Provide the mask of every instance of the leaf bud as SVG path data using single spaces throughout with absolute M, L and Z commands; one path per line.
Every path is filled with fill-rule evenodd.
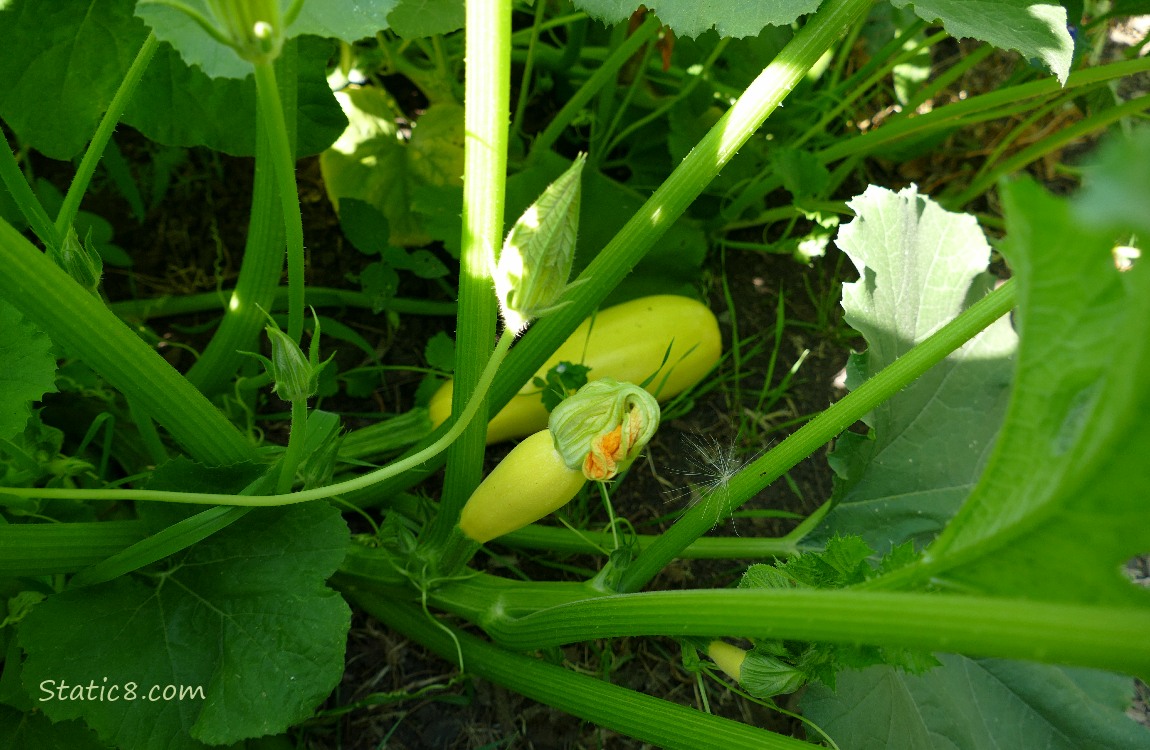
M 305 355 L 299 345 L 289 336 L 268 316 L 272 323 L 265 327 L 271 346 L 271 359 L 258 354 L 248 352 L 246 353 L 261 360 L 272 377 L 275 384 L 273 390 L 280 398 L 290 402 L 309 399 L 319 391 L 319 374 L 331 361 L 331 357 L 322 363 L 318 361 L 319 351 L 320 325 L 317 317 L 308 354 Z
M 103 271 L 103 262 L 101 257 L 94 249 L 90 230 L 86 242 L 80 242 L 74 230 L 69 229 L 61 246 L 52 250 L 50 254 L 55 263 L 91 294 L 97 295 Z
M 318 373 L 306 357 L 297 343 L 277 327 L 267 326 L 266 330 L 271 343 L 271 357 L 269 361 L 269 369 L 275 382 L 274 392 L 286 401 L 306 400 L 318 392 Z
M 589 383 L 554 408 L 549 421 L 549 429 L 553 436 L 556 448 L 569 468 L 582 471 L 589 480 L 609 481 L 633 462 L 654 434 L 659 424 L 660 409 L 655 397 L 637 385 L 604 378 Z
M 509 232 L 492 270 L 492 274 L 505 326 L 517 333 L 522 332 L 532 320 L 556 308 L 560 298 L 568 287 L 568 280 L 574 258 L 579 219 L 582 171 L 586 157 L 581 153 L 571 165 L 524 213 Z

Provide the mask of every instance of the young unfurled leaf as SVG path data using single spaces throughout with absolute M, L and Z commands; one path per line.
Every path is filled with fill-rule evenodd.
M 580 155 L 572 164 L 523 214 L 509 233 L 498 256 L 492 273 L 505 324 L 513 331 L 520 332 L 534 319 L 555 307 L 566 288 L 574 258 L 579 219 L 581 184 L 580 179 L 586 155 Z

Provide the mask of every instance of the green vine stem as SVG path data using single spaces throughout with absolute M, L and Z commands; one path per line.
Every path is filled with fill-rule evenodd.
M 480 410 L 486 418 L 488 389 L 480 387 L 481 369 L 496 331 L 497 306 L 490 275 L 502 237 L 510 114 L 511 0 L 490 0 L 466 3 L 465 154 L 462 245 L 455 360 L 454 387 L 459 397 L 453 400 L 452 414 L 458 419 L 469 402 L 480 398 Z M 435 547 L 449 539 L 466 501 L 482 477 L 487 418 L 477 420 L 446 450 L 447 467 L 439 508 L 422 542 Z
M 201 355 L 185 375 L 203 393 L 213 395 L 227 388 L 243 362 L 247 361 L 243 351 L 258 350 L 258 338 L 266 321 L 263 310 L 270 310 L 276 299 L 284 266 L 285 227 L 277 197 L 278 178 L 265 107 L 261 105 L 256 108 L 256 149 L 251 210 L 242 263 L 236 284 L 227 301 L 223 318 Z M 280 67 L 279 91 L 287 113 L 295 113 L 297 94 L 297 77 L 295 69 L 297 42 L 293 40 L 287 42 L 275 64 Z M 290 141 L 292 136 L 294 116 L 285 121 Z M 208 293 L 207 297 L 222 301 L 222 295 Z
M 0 221 L 0 296 L 22 312 L 68 353 L 81 359 L 171 433 L 194 459 L 210 465 L 232 464 L 256 458 L 255 448 L 238 429 L 164 359 L 111 312 L 101 301 L 81 288 L 70 276 L 4 221 Z
M 433 620 L 413 606 L 388 597 L 347 586 L 344 591 L 352 603 L 391 628 L 428 648 L 472 674 L 508 688 L 522 695 L 601 726 L 622 732 L 667 750 L 695 750 L 701 747 L 714 747 L 726 750 L 810 750 L 808 743 L 678 705 L 522 655 L 510 653 L 459 630 Z
M 427 447 L 375 471 L 335 484 L 294 493 L 267 495 L 242 495 L 125 489 L 86 490 L 49 488 L 3 488 L 2 494 L 25 498 L 92 500 L 130 500 L 253 507 L 273 507 L 328 498 L 364 489 L 415 468 L 442 452 L 463 432 L 484 402 L 484 396 L 514 340 L 513 334 L 505 333 L 501 337 L 484 370 L 475 397 L 469 400 L 461 416 L 451 424 L 450 429 Z M 181 382 L 205 404 L 210 404 L 181 378 Z M 15 231 L 0 221 L 0 228 Z M 3 233 L 0 231 L 0 251 L 3 247 Z M 233 463 L 237 461 L 220 461 L 216 463 Z M 0 292 L 5 289 L 0 281 Z
M 821 413 L 770 451 L 735 475 L 725 487 L 719 489 L 723 502 L 709 502 L 706 496 L 684 513 L 682 517 L 623 569 L 619 571 L 613 589 L 622 592 L 638 591 L 694 540 L 702 536 L 719 521 L 812 453 L 917 378 L 1014 307 L 1017 298 L 1016 283 L 1011 280 L 972 305 L 960 315 L 879 372 L 832 406 Z M 608 571 L 603 580 L 612 581 L 612 574 Z
M 55 221 L 56 236 L 62 241 L 71 227 L 80 204 L 96 168 L 122 114 L 159 45 L 154 33 L 149 33 L 102 118 L 73 178 Z
M 555 350 L 637 264 L 721 170 L 849 25 L 866 13 L 876 0 L 827 0 L 672 173 L 579 276 L 580 284 L 570 292 L 563 307 L 535 323 L 511 353 L 489 397 L 492 411 L 502 408 Z M 376 496 L 389 497 L 426 475 L 413 475 L 375 487 Z M 437 466 L 430 463 L 425 469 L 429 473 Z

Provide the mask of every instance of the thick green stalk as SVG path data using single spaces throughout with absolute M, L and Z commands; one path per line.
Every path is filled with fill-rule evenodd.
M 1143 676 L 1150 674 L 1150 610 L 1134 607 L 1113 607 L 992 597 L 840 590 L 741 590 L 672 591 L 610 596 L 557 606 L 517 619 L 492 619 L 484 627 L 502 646 L 518 651 L 528 651 L 580 641 L 639 635 L 714 635 L 890 646 L 1085 666 Z
M 618 731 L 668 750 L 696 750 L 704 746 L 727 750 L 809 750 L 810 744 L 658 699 L 522 655 L 509 653 L 468 634 L 430 619 L 415 607 L 384 596 L 347 587 L 344 592 L 354 604 L 398 632 L 425 646 L 470 673 L 515 691 L 520 694 L 606 728 Z
M 566 297 L 567 304 L 535 323 L 508 358 L 504 370 L 489 396 L 492 411 L 502 408 L 555 350 L 635 266 L 691 204 L 840 35 L 842 31 L 868 11 L 875 0 L 827 0 L 798 33 L 658 189 L 579 276 L 583 282 Z M 380 485 L 375 491 L 386 498 L 422 477 L 415 475 Z M 430 464 L 424 469 L 429 473 L 437 464 Z
M 280 199 L 287 249 L 288 285 L 289 290 L 287 335 L 298 344 L 301 339 L 304 321 L 304 256 L 302 218 L 300 211 L 295 174 L 295 158 L 285 121 L 284 112 L 277 85 L 274 66 L 271 62 L 254 65 L 257 94 L 257 105 L 260 109 L 260 122 L 265 125 L 271 150 L 271 163 Z
M 68 353 L 82 359 L 114 387 L 121 391 L 172 434 L 194 459 L 212 465 L 235 463 L 256 458 L 255 447 L 195 388 L 108 309 L 103 302 L 81 288 L 73 279 L 5 222 L 0 222 L 0 296 L 20 310 Z
M 1008 282 L 974 304 L 952 321 L 879 372 L 832 406 L 821 413 L 766 454 L 743 469 L 726 485 L 718 489 L 723 502 L 709 502 L 705 496 L 618 574 L 612 589 L 629 593 L 639 590 L 684 549 L 739 506 L 883 402 L 908 385 L 1014 307 L 1017 287 L 1013 281 Z M 604 579 L 610 584 L 612 576 L 608 574 Z
M 103 116 L 74 176 L 62 204 L 55 223 L 56 235 L 62 240 L 70 228 L 96 168 L 122 114 L 159 45 L 156 35 L 149 33 Z
M 263 310 L 271 310 L 277 295 L 284 265 L 285 225 L 277 195 L 277 176 L 264 105 L 257 108 L 257 138 L 251 210 L 242 263 L 236 285 L 229 298 L 220 324 L 201 355 L 187 373 L 187 378 L 205 394 L 215 394 L 227 388 L 243 362 L 248 361 L 243 351 L 259 351 L 258 338 L 266 321 Z M 296 42 L 288 41 L 277 61 L 282 70 L 278 79 L 289 122 L 294 123 L 297 78 L 295 74 Z M 220 295 L 208 293 L 211 298 L 220 299 Z M 295 127 L 288 127 L 289 138 Z
M 98 563 L 146 537 L 149 530 L 144 521 L 102 521 L 86 523 L 7 524 L 0 525 L 0 577 L 39 576 L 73 572 Z
M 502 238 L 510 112 L 511 0 L 491 0 L 466 3 L 465 160 L 462 246 L 454 379 L 453 417 L 458 418 L 475 393 L 496 332 L 497 306 L 489 274 Z M 464 504 L 482 477 L 487 419 L 477 419 L 446 452 L 448 465 L 440 505 L 425 541 L 435 547 L 449 538 Z M 483 391 L 480 414 L 487 416 L 487 391 Z

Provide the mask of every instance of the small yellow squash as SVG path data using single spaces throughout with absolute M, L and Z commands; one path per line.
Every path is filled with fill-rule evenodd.
M 536 376 L 544 377 L 549 369 L 564 361 L 582 364 L 591 368 L 588 378 L 592 380 L 608 377 L 621 381 L 641 382 L 659 371 L 646 388 L 661 401 L 667 400 L 699 382 L 721 357 L 721 338 L 716 318 L 707 306 L 691 298 L 673 295 L 656 295 L 641 298 L 605 309 L 582 323 L 569 338 L 541 367 Z M 534 385 L 529 381 L 489 423 L 487 437 L 488 444 L 533 434 L 547 426 L 548 414 Z M 433 427 L 450 418 L 452 386 L 449 380 L 434 394 L 428 406 Z M 663 364 L 669 346 L 671 351 Z
M 546 516 L 571 500 L 587 480 L 581 471 L 570 469 L 555 448 L 550 430 L 544 429 L 523 440 L 496 466 L 475 491 L 463 509 L 459 524 L 460 530 L 473 541 L 483 543 L 523 527 Z

